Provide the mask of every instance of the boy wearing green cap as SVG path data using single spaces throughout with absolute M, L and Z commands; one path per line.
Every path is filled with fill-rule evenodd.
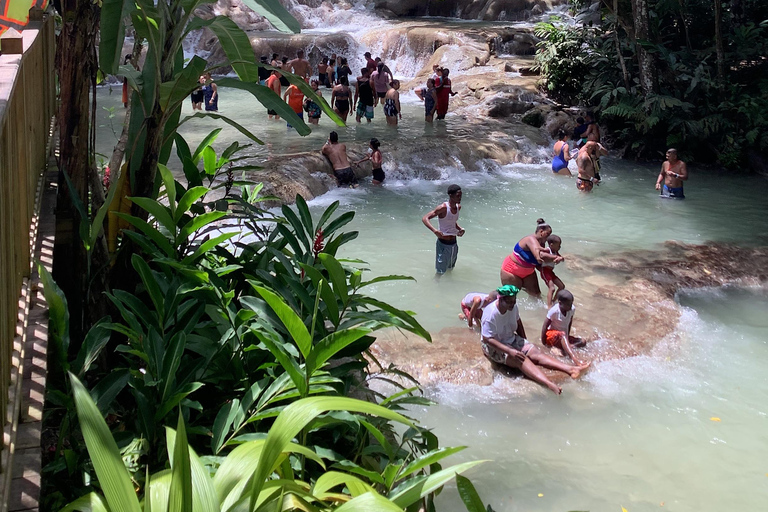
M 485 355 L 493 362 L 521 370 L 523 374 L 532 380 L 546 386 L 556 394 L 560 394 L 563 390 L 548 379 L 539 366 L 567 373 L 574 379 L 578 378 L 583 370 L 588 367 L 589 363 L 574 366 L 563 363 L 542 353 L 538 348 L 527 342 L 525 332 L 516 303 L 516 296 L 521 289 L 513 285 L 506 285 L 497 289 L 499 298 L 487 306 L 484 310 L 481 322 L 482 348 Z

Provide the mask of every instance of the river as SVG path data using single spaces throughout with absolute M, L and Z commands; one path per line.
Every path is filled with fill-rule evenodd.
M 768 295 L 765 290 L 732 288 L 680 291 L 677 299 L 683 311 L 671 337 L 657 341 L 649 353 L 629 358 L 596 362 L 581 380 L 567 382 L 560 398 L 542 389 L 515 394 L 516 381 L 499 375 L 491 386 L 439 384 L 424 391 L 439 404 L 410 412 L 439 435 L 442 445 L 468 445 L 454 460 L 490 459 L 470 474 L 482 496 L 497 511 L 639 511 L 663 510 L 688 511 L 758 510 L 768 507 L 768 383 L 764 369 L 768 353 Z M 573 180 L 553 175 L 545 159 L 548 148 L 531 149 L 542 163 L 504 165 L 482 160 L 471 173 L 452 162 L 429 161 L 390 173 L 384 187 L 373 187 L 368 180 L 355 190 L 334 190 L 309 202 L 315 215 L 336 199 L 357 215 L 350 227 L 360 231 L 358 240 L 347 246 L 343 255 L 368 261 L 373 275 L 406 273 L 418 281 L 379 284 L 367 292 L 413 312 L 430 331 L 463 326 L 457 317 L 459 299 L 469 291 L 488 291 L 498 285 L 499 264 L 519 238 L 533 231 L 538 217 L 544 218 L 562 238 L 566 261 L 556 272 L 576 295 L 577 308 L 589 303 L 591 293 L 600 283 L 568 268 L 568 260 L 588 261 L 598 256 L 659 249 L 668 239 L 687 243 L 726 242 L 748 246 L 768 246 L 768 182 L 764 178 L 691 167 L 685 201 L 660 200 L 654 186 L 659 164 L 642 165 L 610 158 L 603 159 L 603 182 L 591 195 L 577 193 Z M 268 144 L 248 151 L 261 159 L 320 148 L 332 126 L 324 119 L 319 130 L 303 139 L 280 122 L 267 122 L 264 109 L 240 92 L 222 91 L 221 110 L 250 129 Z M 406 92 L 403 124 L 397 129 L 386 127 L 378 109 L 374 123 L 339 128 L 342 140 L 364 141 L 375 136 L 384 142 L 385 171 L 395 169 L 386 152 L 400 140 L 422 139 L 425 145 L 447 143 L 466 134 L 459 118 L 450 114 L 445 125 L 425 126 L 415 97 Z M 434 238 L 421 223 L 421 216 L 446 199 L 445 190 L 453 182 L 464 189 L 460 224 L 465 228 L 456 269 L 439 279 L 434 276 Z M 113 107 L 115 131 L 120 129 L 119 89 L 99 90 L 99 151 L 109 155 L 113 141 L 108 114 Z M 192 146 L 215 126 L 225 126 L 215 147 L 220 150 L 243 137 L 230 127 L 194 119 L 182 129 Z M 546 305 L 520 294 L 521 317 L 530 332 L 538 332 Z M 451 486 L 438 499 L 440 511 L 464 510 Z M 423 179 L 427 168 L 440 179 Z M 422 352 L 427 365 L 434 346 Z

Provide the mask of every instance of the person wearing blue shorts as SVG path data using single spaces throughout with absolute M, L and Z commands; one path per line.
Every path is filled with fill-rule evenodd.
M 683 182 L 688 179 L 688 172 L 686 164 L 678 158 L 677 149 L 669 148 L 666 153 L 667 160 L 662 165 L 661 171 L 658 177 L 655 188 L 660 191 L 660 197 L 674 199 L 684 199 Z
M 466 231 L 457 224 L 461 207 L 462 189 L 456 184 L 447 187 L 448 201 L 441 204 L 422 217 L 422 222 L 427 228 L 434 233 L 437 238 L 436 243 L 436 253 L 435 266 L 437 274 L 442 275 L 448 270 L 455 268 L 458 252 L 457 237 L 461 237 Z M 438 221 L 438 228 L 436 229 L 430 220 L 437 217 Z

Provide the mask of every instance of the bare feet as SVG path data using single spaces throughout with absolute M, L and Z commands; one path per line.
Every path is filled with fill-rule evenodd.
M 461 320 L 466 320 L 466 316 L 462 313 L 459 313 L 458 318 Z
M 548 388 L 556 394 L 559 395 L 562 393 L 562 388 L 550 382 L 547 386 Z
M 572 379 L 576 379 L 579 378 L 582 372 L 591 366 L 591 362 L 585 362 L 587 363 L 582 363 L 575 366 L 573 371 L 571 371 L 570 375 Z

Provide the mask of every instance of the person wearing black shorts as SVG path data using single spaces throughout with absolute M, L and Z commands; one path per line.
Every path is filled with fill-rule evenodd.
M 377 138 L 372 138 L 369 143 L 368 155 L 364 158 L 356 162 L 355 165 L 358 165 L 365 161 L 370 161 L 372 165 L 372 176 L 374 185 L 381 185 L 386 177 L 382 168 L 383 158 L 380 148 L 380 143 Z

